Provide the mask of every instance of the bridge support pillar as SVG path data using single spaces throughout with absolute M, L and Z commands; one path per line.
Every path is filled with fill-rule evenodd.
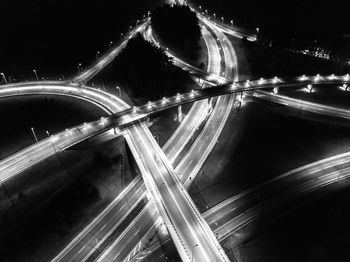
M 177 109 L 177 118 L 178 122 L 182 122 L 183 118 L 182 107 L 181 105 L 177 107 L 178 111 Z
M 211 115 L 210 114 L 213 108 L 212 103 L 212 98 L 211 98 L 207 100 L 208 102 L 207 111 L 207 115 Z

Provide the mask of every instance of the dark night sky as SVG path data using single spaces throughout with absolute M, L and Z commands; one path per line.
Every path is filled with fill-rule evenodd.
M 51 78 L 58 78 L 60 73 L 68 75 L 77 70 L 77 65 L 80 61 L 85 66 L 94 58 L 97 51 L 101 52 L 107 48 L 109 42 L 118 40 L 121 32 L 125 32 L 127 27 L 148 10 L 152 8 L 162 0 L 140 0 L 136 1 L 124 0 L 102 0 L 97 1 L 69 0 L 1 0 L 0 22 L 1 26 L 0 51 L 0 72 L 23 79 L 35 79 L 31 69 L 36 68 L 40 75 L 51 76 Z M 350 17 L 348 13 L 350 9 L 350 1 L 338 0 L 325 3 L 313 0 L 273 1 L 246 0 L 242 1 L 224 0 L 193 0 L 209 7 L 214 6 L 212 10 L 231 18 L 236 22 L 253 27 L 258 26 L 266 32 L 289 37 L 294 36 L 299 37 L 308 36 L 319 39 L 337 39 L 345 32 L 350 33 Z

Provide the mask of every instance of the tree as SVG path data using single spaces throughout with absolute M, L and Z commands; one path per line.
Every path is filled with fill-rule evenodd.
M 191 59 L 196 59 L 200 48 L 199 44 L 201 33 L 198 19 L 195 12 L 191 11 L 190 7 L 183 5 L 171 5 L 165 4 L 158 7 L 152 12 L 151 23 L 153 29 L 156 33 L 167 46 L 178 52 L 186 58 Z

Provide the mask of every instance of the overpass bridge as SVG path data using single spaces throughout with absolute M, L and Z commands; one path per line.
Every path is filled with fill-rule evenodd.
M 54 135 L 10 157 L 0 161 L 0 180 L 4 181 L 16 175 L 26 168 L 24 164 L 30 154 L 38 152 L 45 142 L 47 147 L 52 147 L 51 141 L 55 147 L 59 151 L 89 138 L 114 128 L 125 129 L 148 119 L 150 115 L 178 106 L 216 96 L 237 93 L 241 94 L 245 92 L 266 90 L 266 89 L 295 87 L 297 86 L 338 84 L 343 85 L 348 85 L 350 80 L 349 75 L 338 76 L 332 75 L 330 76 L 304 76 L 295 78 L 283 79 L 277 78 L 240 82 L 222 85 L 200 90 L 195 90 L 169 97 L 131 108 L 125 103 L 116 97 L 102 91 L 91 88 L 66 85 L 59 86 L 56 82 L 47 83 L 43 84 L 34 82 L 23 85 L 18 84 L 3 86 L 0 90 L 0 97 L 4 97 L 39 94 L 49 94 L 66 95 L 78 97 L 97 104 L 112 115 L 92 122 L 82 124 Z M 272 97 L 275 102 L 319 114 L 335 117 L 349 119 L 350 117 L 349 110 L 328 106 L 287 97 L 274 94 L 271 92 L 263 95 Z M 69 136 L 72 138 L 68 143 L 60 138 Z M 38 158 L 38 162 L 44 160 L 43 156 Z M 236 102 L 240 103 L 242 102 L 239 97 Z M 53 150 L 50 150 L 51 154 L 54 154 Z
M 150 102 L 149 104 L 139 107 L 133 109 L 126 112 L 127 110 L 120 114 L 116 114 L 112 117 L 99 120 L 98 124 L 102 126 L 108 126 L 111 119 L 112 125 L 117 124 L 120 119 L 119 125 L 120 123 L 124 129 L 125 128 L 138 122 L 141 121 L 153 113 L 161 111 L 171 107 L 176 106 L 193 101 L 198 101 L 205 98 L 227 93 L 227 94 L 240 92 L 241 93 L 254 90 L 258 90 L 268 88 L 271 88 L 271 84 L 269 87 L 263 87 L 265 80 L 259 80 L 260 84 L 260 88 L 254 86 L 254 82 L 246 82 L 243 86 L 239 87 L 240 83 L 226 83 L 226 87 L 236 88 L 240 91 L 233 92 L 225 89 L 223 85 L 218 87 L 212 94 L 207 93 L 198 93 L 198 91 L 194 91 L 186 94 L 180 94 L 176 96 L 174 101 L 170 98 L 165 98 L 160 101 Z M 140 137 L 150 145 L 153 143 L 152 138 L 145 140 L 147 134 L 144 128 L 140 128 L 140 130 L 136 127 L 131 127 L 137 130 L 134 132 L 145 131 Z M 85 128 L 87 129 L 96 124 L 95 122 L 92 123 L 84 124 L 86 126 L 79 130 L 81 131 Z M 84 79 L 88 79 L 89 76 L 93 77 L 94 73 L 92 70 L 91 72 L 85 75 Z M 200 72 L 196 71 L 192 68 L 188 68 L 195 74 L 200 78 Z M 93 136 L 100 131 L 95 131 L 85 135 L 90 137 Z M 274 79 L 269 83 L 265 83 L 267 85 L 272 83 L 276 85 L 278 80 Z M 108 63 L 110 59 L 106 59 L 103 63 Z M 344 81 L 338 80 L 343 83 L 348 83 L 348 81 Z M 65 147 L 59 147 L 60 151 Z M 277 87 L 284 87 L 286 86 L 280 85 Z M 327 84 L 324 82 L 322 83 L 316 83 L 319 84 Z M 210 77 L 206 81 L 210 82 Z M 56 142 L 54 138 L 50 140 Z M 82 83 L 79 80 L 75 82 Z M 170 182 L 174 182 L 176 185 L 176 182 L 170 180 Z M 157 108 L 158 104 L 162 105 Z M 194 98 L 198 100 L 190 100 Z M 179 99 L 181 103 L 177 103 Z M 173 102 L 173 106 L 169 103 Z M 56 91 L 57 95 L 60 92 Z M 204 79 L 207 76 L 203 76 Z M 27 94 L 31 92 L 29 90 Z M 188 202 L 187 205 L 191 205 Z M 186 255 L 191 257 L 192 255 Z M 119 120 L 116 118 L 120 117 Z M 98 130 L 100 128 L 95 128 Z M 81 139 L 83 139 L 84 135 Z M 220 251 L 220 247 L 218 250 Z

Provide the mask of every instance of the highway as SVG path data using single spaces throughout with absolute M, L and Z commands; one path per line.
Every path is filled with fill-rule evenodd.
M 110 121 L 104 117 L 100 119 L 89 123 L 85 123 L 68 129 L 53 135 L 34 144 L 0 161 L 0 181 L 4 182 L 9 179 L 14 177 L 28 168 L 61 151 L 104 131 L 107 131 L 113 127 L 108 125 Z M 116 113 L 126 108 L 126 104 L 117 98 L 105 92 L 99 90 L 86 87 L 66 86 L 62 85 L 60 86 L 55 83 L 49 84 L 34 83 L 36 82 L 16 87 L 12 85 L 0 88 L 0 97 L 16 96 L 35 95 L 48 94 L 69 96 L 89 102 L 101 108 L 109 114 Z
M 0 90 L 0 96 L 26 95 L 36 90 L 40 93 L 48 93 L 53 89 L 53 93 L 76 96 L 83 96 L 85 100 L 88 96 L 92 100 L 105 105 L 109 98 L 111 108 L 115 102 L 114 110 L 120 110 L 120 113 L 109 116 L 102 119 L 98 120 L 75 127 L 74 129 L 62 132 L 48 139 L 38 143 L 26 149 L 25 157 L 21 154 L 25 151 L 21 151 L 0 162 L 0 181 L 17 174 L 32 164 L 28 163 L 24 165 L 18 161 L 24 161 L 29 162 L 33 152 L 41 153 L 41 143 L 46 143 L 47 153 L 54 154 L 56 149 L 63 150 L 70 146 L 109 129 L 121 125 L 125 127 L 137 123 L 152 114 L 180 105 L 216 96 L 234 93 L 239 93 L 243 91 L 253 91 L 275 87 L 283 88 L 299 86 L 304 86 L 311 82 L 305 80 L 294 82 L 286 82 L 278 79 L 279 83 L 272 84 L 276 79 L 270 79 L 253 81 L 249 82 L 238 82 L 234 84 L 227 84 L 181 94 L 151 102 L 141 106 L 135 107 L 131 110 L 129 106 L 116 97 L 107 93 L 102 97 L 103 92 L 99 90 L 69 86 L 66 91 L 65 86 L 25 86 L 13 88 L 5 88 Z M 345 119 L 349 119 L 349 110 L 314 103 L 278 95 L 264 93 L 278 99 L 287 106 L 291 106 L 316 113 Z M 345 76 L 334 76 L 332 80 L 325 77 L 324 80 L 318 80 L 316 84 L 313 78 L 311 78 L 312 85 L 321 84 L 325 84 L 344 83 L 349 84 L 349 78 L 346 74 Z M 67 141 L 60 138 L 67 136 Z M 71 94 L 72 90 L 75 90 L 75 94 Z M 37 163 L 37 160 L 33 159 L 33 163 Z
M 211 227 L 219 237 L 220 241 L 228 237 L 267 212 L 278 211 L 283 206 L 286 210 L 290 201 L 300 198 L 315 191 L 350 177 L 350 152 L 347 152 L 311 163 L 283 174 L 228 199 L 204 213 L 204 216 Z
M 53 150 L 56 151 L 54 142 L 56 142 L 56 140 L 57 140 L 61 137 L 56 136 L 55 137 L 51 137 L 50 140 L 50 141 L 52 145 Z M 61 148 L 59 144 L 58 146 L 58 150 L 61 150 L 62 148 L 62 146 Z M 86 125 L 88 126 L 89 128 L 91 124 L 92 123 L 90 123 Z M 105 60 L 108 61 L 108 60 L 109 59 Z M 66 139 L 63 140 L 66 141 Z M 104 123 L 103 121 L 102 123 Z M 70 143 L 71 145 L 71 142 Z
M 186 129 L 183 132 L 183 127 L 187 127 L 190 122 L 193 126 L 194 124 L 202 121 L 196 121 L 195 115 L 199 113 L 197 112 L 201 112 L 201 106 L 193 106 L 191 110 L 192 113 L 188 114 L 192 117 L 186 117 L 183 123 L 186 123 L 187 125 L 183 125 L 178 128 L 176 134 L 182 134 L 179 136 L 173 136 L 179 138 L 172 141 L 176 141 L 171 148 L 175 148 L 176 150 L 170 152 L 178 152 L 182 149 L 177 149 L 176 144 L 180 145 L 183 144 L 180 139 L 186 138 L 188 133 L 193 131 L 190 129 Z M 209 59 L 208 71 L 216 70 L 220 69 L 220 58 L 216 58 L 219 56 L 219 51 L 214 39 L 205 27 L 203 27 L 203 32 L 207 37 L 205 38 L 208 48 L 211 48 L 211 52 L 208 54 L 213 54 L 217 53 L 217 55 L 210 55 Z M 124 238 L 120 238 L 121 241 L 117 241 L 101 256 L 102 258 L 107 256 L 107 253 L 109 258 L 113 257 L 114 258 L 116 254 L 113 253 L 114 250 L 120 250 L 120 244 L 125 243 Z M 143 216 L 139 217 L 141 219 L 145 219 L 144 216 L 148 214 L 145 209 L 144 213 L 147 213 Z M 207 106 L 203 103 L 195 103 L 198 105 L 204 105 L 206 109 Z M 139 219 L 135 221 L 141 223 Z M 150 217 L 149 220 L 154 221 Z M 123 250 L 126 250 L 125 246 Z M 119 258 L 120 256 L 123 254 L 119 254 Z M 125 231 L 128 233 L 130 231 Z M 184 65 L 184 62 L 181 63 Z M 153 205 L 153 209 L 155 208 Z M 126 234 L 123 236 L 128 235 Z M 149 208 L 152 209 L 152 207 Z M 147 232 L 150 233 L 152 232 Z
M 235 235 L 235 240 L 234 245 L 236 246 L 246 239 L 252 231 L 257 230 L 254 226 L 254 221 L 263 217 L 267 225 L 274 218 L 279 216 L 281 211 L 288 211 L 290 203 L 324 188 L 335 183 L 337 183 L 350 177 L 350 152 L 348 152 L 317 161 L 301 167 L 292 170 L 260 184 L 237 195 L 231 197 L 223 201 L 202 214 L 206 221 L 217 237 L 220 242 L 231 236 Z M 160 245 L 157 243 L 146 253 L 142 253 L 142 258 L 156 258 L 164 253 L 159 250 Z M 242 234 L 237 234 L 243 229 L 250 225 L 249 231 Z M 141 259 L 134 261 L 143 261 Z
M 262 81 L 260 80 L 255 82 L 260 82 L 264 83 L 265 81 L 266 80 Z M 271 83 L 274 83 L 275 81 L 275 79 L 273 79 L 272 78 Z M 346 79 L 346 76 L 345 77 Z M 250 84 L 249 83 L 249 85 L 250 85 Z
M 182 161 L 182 165 L 177 172 L 181 176 L 186 172 L 182 172 L 183 169 L 192 170 L 191 174 L 196 174 L 213 148 L 219 135 L 221 132 L 228 115 L 231 109 L 230 102 L 233 103 L 229 95 L 220 100 L 219 98 L 210 117 L 202 131 L 191 148 L 187 153 L 184 161 Z M 215 57 L 215 62 L 218 68 L 221 64 L 225 69 L 222 73 L 224 75 L 231 75 L 233 72 L 236 76 L 236 81 L 238 77 L 237 61 L 231 46 L 226 38 L 222 35 L 220 35 L 220 39 L 213 31 L 209 34 L 208 25 L 202 27 L 202 31 L 207 32 L 204 39 L 209 49 L 209 55 L 212 51 L 217 52 L 208 57 L 210 62 L 214 60 L 210 57 Z M 178 155 L 188 140 L 187 138 L 193 131 L 186 129 L 183 131 L 180 126 L 174 134 L 179 134 L 176 141 L 171 148 L 175 148 L 177 150 L 169 151 L 165 150 L 165 153 L 171 163 L 175 158 L 171 156 Z M 189 68 L 194 69 L 185 62 L 177 58 L 174 58 L 175 63 L 183 69 L 186 70 Z M 112 253 L 117 251 L 109 248 L 101 257 L 113 257 L 113 255 L 107 255 L 109 251 Z M 195 121 L 196 114 L 191 115 L 190 123 L 196 122 Z M 147 30 L 148 38 L 154 39 L 150 37 L 150 30 Z M 223 49 L 221 42 L 227 40 Z M 148 236 L 149 236 L 155 233 L 153 231 L 149 231 Z M 191 111 L 198 114 L 202 112 Z M 213 125 L 219 128 L 212 128 Z M 222 40 L 220 41 L 215 39 L 217 38 Z M 176 154 L 172 154 L 172 152 L 177 152 Z M 147 238 L 147 235 L 143 237 L 147 239 Z M 180 147 L 175 146 L 180 144 Z
M 214 235 L 198 211 L 190 197 L 172 168 L 169 162 L 163 152 L 155 141 L 148 129 L 133 127 L 128 130 L 128 135 L 126 139 L 135 157 L 145 183 L 152 195 L 156 205 L 178 250 L 180 256 L 183 261 L 229 261 L 226 255 L 217 241 Z M 198 252 L 195 253 L 194 246 Z
M 76 236 L 74 240 L 59 253 L 52 261 L 60 261 L 68 256 L 70 261 L 86 261 L 92 254 L 95 250 L 99 248 L 101 244 L 105 242 L 108 237 L 120 226 L 121 222 L 125 219 L 133 212 L 135 213 L 142 205 L 141 200 L 146 196 L 146 188 L 141 186 L 143 183 L 140 176 L 138 176 L 110 203 L 106 209 L 97 216 L 81 233 Z
M 148 18 L 146 18 L 136 27 L 127 33 L 126 36 L 123 38 L 121 43 L 117 44 L 115 48 L 108 52 L 99 59 L 98 58 L 97 63 L 95 63 L 91 66 L 86 68 L 84 71 L 73 77 L 70 81 L 71 82 L 82 84 L 85 84 L 110 63 L 126 46 L 129 40 L 138 33 L 143 32 L 151 20 Z
M 203 101 L 195 102 L 188 113 L 183 120 L 180 125 L 174 133 L 170 138 L 164 145 L 162 149 L 167 156 L 170 162 L 173 164 L 178 156 L 194 134 L 196 130 L 202 122 L 208 113 L 208 100 Z M 219 75 L 221 70 L 221 59 L 220 52 L 216 43 L 215 39 L 205 26 L 202 26 L 202 35 L 207 47 L 208 53 L 208 62 L 207 73 L 212 74 Z M 188 64 L 181 60 L 173 58 L 176 65 L 186 70 L 189 68 Z M 207 88 L 209 84 L 204 84 L 202 88 Z
M 185 184 L 186 187 L 190 182 L 198 174 L 200 169 L 214 147 L 221 133 L 234 104 L 236 98 L 236 94 L 230 95 L 219 97 L 209 119 L 198 137 L 192 145 L 188 153 L 185 155 L 177 166 L 175 170 L 179 175 Z M 215 30 L 210 23 L 206 23 L 206 26 L 210 28 L 214 32 L 217 37 L 216 43 L 219 47 L 222 60 L 225 70 L 221 72 L 221 76 L 226 78 L 227 80 L 238 81 L 239 77 L 237 59 L 235 52 L 230 42 L 226 37 L 226 36 L 219 31 Z
M 192 98 L 190 97 L 195 96 L 191 93 L 189 93 L 189 94 L 181 96 L 180 98 L 182 99 L 186 97 L 188 98 Z M 149 106 L 150 105 L 145 105 L 142 107 L 147 109 Z M 163 102 L 164 101 L 160 101 L 159 104 L 162 104 Z M 177 100 L 176 96 L 174 100 L 176 101 Z M 151 107 L 153 107 L 152 105 Z
M 210 241 L 205 241 L 200 243 L 200 246 L 212 248 L 213 244 L 219 252 L 219 255 L 222 256 L 220 246 L 215 241 L 211 241 L 212 237 L 211 231 L 206 228 L 206 223 L 201 220 L 195 207 L 193 210 L 193 203 L 187 199 L 185 191 L 181 191 L 183 186 L 177 181 L 176 176 L 173 171 L 169 171 L 167 168 L 169 164 L 165 156 L 159 151 L 159 147 L 155 145 L 154 140 L 145 127 L 142 125 L 138 127 L 132 127 L 125 132 L 132 132 L 129 130 L 134 130 L 135 132 L 131 138 L 129 143 L 135 143 L 131 141 L 134 140 L 139 139 L 139 143 L 145 146 L 138 145 L 139 147 L 135 147 L 139 155 L 142 155 L 142 165 L 146 165 L 154 173 L 159 172 L 160 176 L 165 175 L 162 179 L 171 185 L 178 186 L 181 190 L 175 190 L 168 188 L 161 192 L 166 196 L 168 203 L 168 208 L 175 199 L 171 196 L 174 192 L 177 193 L 176 198 L 183 199 L 180 210 L 181 212 L 183 206 L 187 211 L 184 216 L 191 221 L 186 225 L 195 225 L 199 224 L 203 231 L 201 236 L 207 235 Z M 217 90 L 220 88 L 224 89 L 223 86 L 219 87 L 214 87 L 214 89 L 211 93 L 207 92 L 202 93 L 197 91 L 185 94 L 164 100 L 158 101 L 142 106 L 136 108 L 136 110 L 141 116 L 137 119 L 142 119 L 145 115 L 149 115 L 152 113 L 185 103 L 195 101 L 216 95 L 232 93 L 263 88 L 270 88 L 272 87 L 271 83 L 275 84 L 273 78 L 269 86 L 264 86 L 264 83 L 259 83 L 259 87 L 255 87 L 253 82 L 245 83 L 237 83 L 235 84 L 231 83 L 229 87 L 226 83 L 226 90 Z M 60 133 L 59 135 L 52 136 L 45 141 L 46 147 L 52 149 L 47 151 L 52 154 L 54 154 L 56 150 L 61 150 L 73 144 L 73 141 L 81 141 L 98 133 L 105 129 L 100 127 L 110 122 L 115 119 L 115 115 L 114 117 L 102 119 L 95 122 L 85 124 L 72 130 Z M 195 234 L 191 234 L 187 233 L 178 239 L 187 239 L 189 243 L 188 242 L 184 248 L 183 246 L 184 252 L 183 257 L 187 256 L 189 259 L 193 254 L 189 255 L 188 247 L 191 247 L 191 243 L 195 243 Z M 148 159 L 149 156 L 145 153 L 151 148 L 151 152 L 157 152 L 157 159 L 161 154 L 161 164 L 156 162 L 152 164 L 148 162 L 153 159 Z M 152 187 L 152 179 L 157 181 L 154 191 L 162 187 L 157 180 L 160 177 L 154 177 L 152 172 L 152 174 L 146 172 L 144 175 L 149 175 L 149 183 Z M 225 107 L 227 113 L 227 107 L 223 105 L 222 110 L 215 108 L 212 114 L 221 116 L 221 119 L 225 119 Z M 21 95 L 22 88 L 19 87 L 16 94 L 12 92 L 4 92 L 4 96 L 12 95 Z M 197 152 L 191 151 L 193 155 L 201 157 L 199 149 Z M 26 87 L 27 93 L 24 90 L 23 95 L 29 94 L 31 92 L 30 88 Z M 309 106 L 310 109 L 302 109 L 305 110 L 310 110 L 316 107 L 317 103 Z M 72 135 L 73 139 L 69 141 L 64 137 Z M 135 112 L 125 112 L 125 117 L 128 114 L 135 115 Z M 227 90 L 228 87 L 238 89 L 238 91 Z M 34 151 L 44 150 L 38 147 L 34 147 Z M 332 110 L 340 116 L 340 110 Z M 343 110 L 343 117 L 349 114 Z M 212 137 L 212 141 L 215 141 L 215 135 L 209 135 Z M 91 73 L 86 74 L 87 77 L 94 74 L 91 70 Z M 20 172 L 26 167 L 22 167 L 23 168 L 13 172 Z M 127 106 L 125 105 L 120 108 L 126 110 Z M 103 63 L 109 62 L 109 59 L 106 58 Z M 224 74 L 227 76 L 231 73 L 226 71 Z M 58 90 L 56 92 L 61 94 L 65 92 Z M 27 151 L 24 155 L 29 155 L 32 153 Z M 176 208 L 175 210 L 171 210 L 173 214 L 176 214 Z M 163 214 L 163 216 L 171 218 L 171 216 Z M 198 259 L 205 259 L 204 257 L 198 256 Z M 123 121 L 124 125 L 131 122 Z M 42 88 L 45 94 L 45 84 Z M 345 76 L 340 82 L 344 83 Z M 19 156 L 19 160 L 23 159 L 23 156 Z M 8 166 L 7 168 L 12 172 L 12 169 Z M 79 91 L 84 94 L 84 89 Z M 181 224 L 185 222 L 176 221 Z M 56 89 L 63 89 L 61 86 Z M 265 82 L 260 80 L 259 80 L 256 82 Z M 279 99 L 283 102 L 283 97 Z M 137 136 L 137 132 L 142 135 Z M 158 195 L 155 191 L 153 195 Z M 169 227 L 171 223 L 167 223 L 168 227 Z M 195 246 L 197 251 L 199 246 Z M 314 79 L 311 83 L 315 84 Z M 164 170 L 169 172 L 162 173 Z M 92 98 L 90 102 L 95 101 Z M 300 106 L 300 100 L 299 102 L 298 109 Z M 81 95 L 73 95 L 78 97 Z M 232 99 L 228 99 L 228 101 L 232 101 Z M 327 113 L 330 109 L 326 109 Z M 43 157 L 39 155 L 39 159 Z M 205 260 L 197 260 L 201 262 Z M 84 99 L 89 100 L 89 97 Z M 99 104 L 99 101 L 94 103 Z M 163 212 L 165 212 L 166 208 L 165 207 Z M 241 91 L 239 88 L 241 84 Z M 95 130 L 91 127 L 97 128 Z M 202 141 L 200 139 L 195 141 Z M 211 259 L 213 257 L 206 257 Z M 223 48 L 227 50 L 227 47 Z M 77 82 L 81 82 L 79 79 Z M 276 94 L 274 97 L 278 97 Z M 231 95 L 226 97 L 232 97 Z M 62 142 L 62 144 L 56 141 Z M 1 171 L 0 174 L 4 174 Z M 7 177 L 3 178 L 7 180 Z M 80 250 L 84 252 L 84 249 Z M 264 93 L 268 95 L 265 91 Z M 114 122 L 110 124 L 116 123 Z M 177 233 L 173 233 L 173 235 Z
M 171 142 L 167 144 L 172 146 L 170 148 L 179 148 L 180 143 L 179 139 L 186 137 L 188 133 L 193 131 L 187 126 L 195 126 L 199 124 L 202 120 L 195 117 L 198 112 L 203 112 L 203 109 L 207 106 L 202 102 L 197 102 L 192 108 L 190 113 L 191 117 L 186 117 L 179 128 L 177 130 L 176 134 L 172 136 Z M 118 255 L 118 258 L 124 255 L 127 255 L 127 246 L 124 246 L 125 244 L 130 242 L 125 237 L 130 235 L 130 230 L 127 230 L 126 233 L 119 238 L 114 243 L 101 257 L 116 258 L 115 250 L 120 251 L 120 247 L 122 244 L 124 252 Z M 147 217 L 150 224 L 153 225 L 153 217 L 148 217 L 149 213 L 148 209 L 149 210 L 154 210 L 156 209 L 154 205 L 149 207 L 145 207 L 141 213 L 144 215 L 138 217 L 133 222 L 141 224 Z M 211 71 L 220 69 L 220 63 L 216 62 L 219 60 L 214 58 L 209 58 L 210 61 L 208 66 L 208 70 Z M 55 261 L 61 260 L 65 258 L 64 260 L 68 260 L 72 257 L 70 254 L 62 252 L 56 257 Z M 87 241 L 82 238 L 75 238 L 70 244 L 70 246 L 74 245 L 78 246 L 77 242 L 79 241 L 83 243 Z M 214 39 L 214 44 L 208 44 L 212 49 L 211 53 L 215 53 L 215 48 L 217 49 L 217 53 L 219 53 L 216 45 Z M 93 225 L 90 224 L 87 228 L 89 230 L 96 230 Z M 133 185 L 141 187 L 143 185 L 137 184 Z M 176 152 L 180 150 L 177 149 L 170 152 Z M 119 214 L 123 212 L 123 210 L 118 210 Z M 159 217 L 158 212 L 154 217 Z M 83 250 L 81 253 L 87 256 Z M 207 31 L 203 33 L 209 34 L 209 32 Z M 137 196 L 129 196 L 135 198 Z M 137 193 L 137 190 L 132 191 Z M 150 34 L 148 38 L 150 40 Z M 149 30 L 146 31 L 150 32 Z M 186 123 L 186 125 L 183 124 Z

